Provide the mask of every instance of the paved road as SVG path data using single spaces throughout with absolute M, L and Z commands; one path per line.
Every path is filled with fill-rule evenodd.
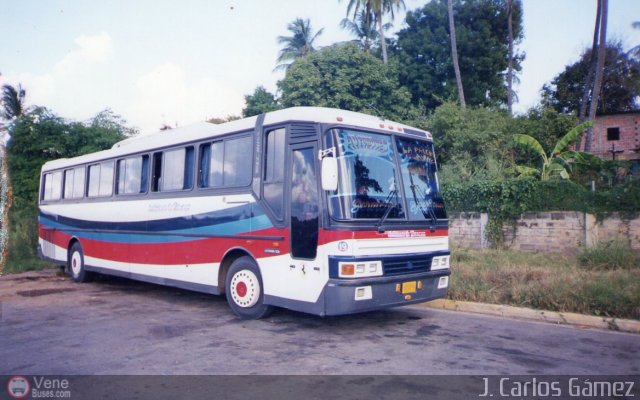
M 269 319 L 257 321 L 240 321 L 230 313 L 224 298 L 109 277 L 90 284 L 75 284 L 51 271 L 0 278 L 0 374 L 383 374 L 640 374 L 640 336 L 636 335 L 514 320 L 456 312 L 417 308 L 403 308 L 350 316 L 322 318 L 278 309 Z

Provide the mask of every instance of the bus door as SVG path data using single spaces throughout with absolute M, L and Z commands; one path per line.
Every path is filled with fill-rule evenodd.
M 313 269 L 318 267 L 315 261 L 317 253 L 319 224 L 319 192 L 318 188 L 317 147 L 315 143 L 302 143 L 289 145 L 290 157 L 290 215 L 289 219 L 291 262 L 290 268 L 299 270 L 302 275 L 311 275 Z

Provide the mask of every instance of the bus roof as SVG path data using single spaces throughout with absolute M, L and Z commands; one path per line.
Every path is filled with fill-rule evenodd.
M 49 161 L 43 165 L 42 170 L 53 170 L 143 152 L 151 149 L 162 148 L 219 136 L 230 133 L 246 131 L 255 128 L 257 116 L 254 116 L 221 124 L 202 122 L 173 129 L 144 134 L 122 140 L 109 149 L 72 158 Z M 263 125 L 266 126 L 294 121 L 339 124 L 395 132 L 419 134 L 431 139 L 430 133 L 396 122 L 365 114 L 333 108 L 315 107 L 294 107 L 266 113 Z

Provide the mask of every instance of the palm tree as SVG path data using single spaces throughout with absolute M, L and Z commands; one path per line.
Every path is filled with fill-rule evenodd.
M 507 103 L 509 114 L 511 115 L 513 111 L 513 102 L 514 98 L 513 83 L 513 24 L 512 20 L 513 18 L 513 0 L 507 0 L 508 33 L 508 59 L 507 82 Z
M 632 57 L 638 59 L 636 60 L 640 60 L 640 45 L 638 45 L 629 50 L 628 54 Z M 632 24 L 633 29 L 640 29 L 640 21 L 633 21 Z
M 591 121 L 586 121 L 570 130 L 567 134 L 558 141 L 551 153 L 547 155 L 543 148 L 537 140 L 531 136 L 522 134 L 514 134 L 514 143 L 533 151 L 539 155 L 542 161 L 542 165 L 540 169 L 519 165 L 514 168 L 520 175 L 520 177 L 526 176 L 539 175 L 542 181 L 547 180 L 553 176 L 558 175 L 563 179 L 569 179 L 570 163 L 571 160 L 580 161 L 589 161 L 596 160 L 597 157 L 581 152 L 568 149 L 569 145 L 577 141 L 583 134 L 584 130 L 589 128 L 593 125 Z
M 383 63 L 387 64 L 388 60 L 386 43 L 383 20 L 385 14 L 389 14 L 392 20 L 395 16 L 395 11 L 401 8 L 404 9 L 405 5 L 403 0 L 349 0 L 349 3 L 347 7 L 347 16 L 350 14 L 352 9 L 354 10 L 353 16 L 354 22 L 359 12 L 362 7 L 367 15 L 371 13 L 373 16 L 378 29 L 382 52 Z
M 375 25 L 375 18 L 371 12 L 367 13 L 366 9 L 361 9 L 353 21 L 348 18 L 344 18 L 339 25 L 344 29 L 350 32 L 358 38 L 355 41 L 362 47 L 365 52 L 369 52 L 373 45 L 379 38 L 379 34 Z M 391 28 L 392 24 L 388 23 L 382 26 L 385 31 Z
M 590 54 L 589 64 L 590 66 L 585 82 L 580 108 L 578 116 L 579 122 L 583 122 L 587 116 L 587 110 L 589 102 L 589 98 L 593 87 L 593 79 L 595 72 L 597 62 L 596 57 L 598 46 L 598 40 L 600 31 L 601 13 L 601 0 L 596 0 L 597 5 L 595 25 L 592 46 L 592 50 Z
M 457 51 L 457 44 L 455 28 L 453 11 L 453 7 L 452 0 L 448 0 L 448 14 L 450 34 L 451 48 L 452 59 L 457 85 L 459 98 L 461 107 L 465 109 L 466 105 L 463 87 L 462 83 Z
M 315 51 L 314 44 L 315 40 L 322 34 L 324 27 L 314 34 L 313 33 L 309 19 L 304 20 L 298 17 L 294 21 L 288 24 L 287 29 L 293 34 L 290 36 L 278 36 L 277 40 L 279 44 L 284 45 L 280 52 L 277 60 L 278 64 L 275 69 L 277 70 L 286 69 L 297 59 L 305 56 Z
M 597 55 L 597 62 L 589 112 L 589 120 L 593 121 L 595 118 L 600 91 L 604 74 L 604 67 L 606 51 L 606 35 L 607 27 L 608 5 L 608 0 L 601 0 L 601 16 L 598 48 Z M 585 151 L 589 153 L 591 146 L 592 129 L 590 127 L 587 131 L 585 147 Z
M 18 89 L 6 83 L 2 88 L 2 95 L 1 99 L 2 107 L 1 117 L 7 120 L 11 120 L 20 117 L 24 111 L 24 103 L 25 91 L 19 83 Z

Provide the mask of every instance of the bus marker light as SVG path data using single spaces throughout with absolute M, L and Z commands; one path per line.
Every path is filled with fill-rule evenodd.
M 384 128 L 386 126 L 383 124 L 379 124 L 380 129 L 381 128 Z
M 404 299 L 407 300 L 407 301 L 412 299 L 412 296 L 410 295 L 405 295 Z

